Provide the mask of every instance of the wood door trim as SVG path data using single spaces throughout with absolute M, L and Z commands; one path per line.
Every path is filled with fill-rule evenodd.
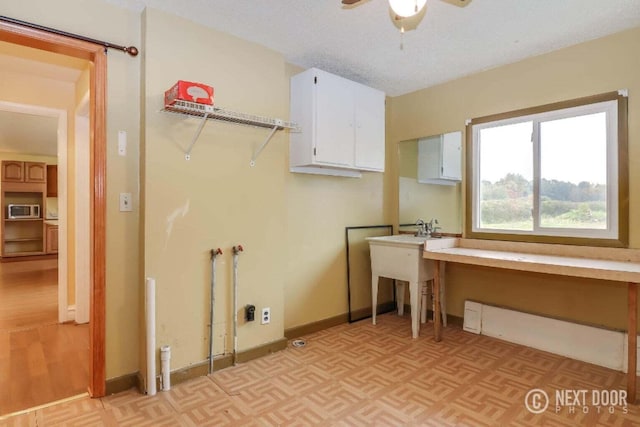
M 13 24 L 0 21 L 0 40 L 7 42 L 79 58 L 91 61 L 90 80 L 90 130 L 91 152 L 90 178 L 92 183 L 91 190 L 91 237 L 92 242 L 90 312 L 90 365 L 89 392 L 92 397 L 101 397 L 105 395 L 106 385 L 105 335 L 106 327 L 106 300 L 105 296 L 106 278 L 106 97 L 106 52 L 103 46 Z

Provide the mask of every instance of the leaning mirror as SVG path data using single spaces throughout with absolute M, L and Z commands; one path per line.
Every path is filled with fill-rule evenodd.
M 420 219 L 424 221 L 437 220 L 441 232 L 458 234 L 462 232 L 462 194 L 461 190 L 462 166 L 461 150 L 462 146 L 462 132 L 452 132 L 450 133 L 403 141 L 399 143 L 399 165 L 398 170 L 399 184 L 399 222 L 401 231 L 414 231 L 416 221 Z

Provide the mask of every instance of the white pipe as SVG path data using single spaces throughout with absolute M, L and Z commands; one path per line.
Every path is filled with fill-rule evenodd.
M 170 367 L 171 351 L 169 345 L 160 347 L 161 371 L 161 390 L 166 391 L 170 390 Z
M 155 280 L 152 278 L 147 278 L 146 282 L 145 297 L 146 338 L 146 346 L 147 368 L 146 372 L 147 390 L 147 395 L 152 396 L 156 395 L 156 354 L 155 350 L 156 346 L 155 325 Z
M 237 353 L 238 346 L 237 341 L 238 341 L 237 332 L 237 304 L 238 282 L 238 265 L 239 253 L 243 251 L 242 245 L 238 245 L 233 247 L 233 365 L 236 365 Z

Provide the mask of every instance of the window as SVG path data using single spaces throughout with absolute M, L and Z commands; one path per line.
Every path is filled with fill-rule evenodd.
M 615 92 L 576 100 L 475 119 L 467 127 L 467 214 L 466 237 L 540 242 L 624 246 L 628 245 L 628 186 L 626 128 L 626 97 Z

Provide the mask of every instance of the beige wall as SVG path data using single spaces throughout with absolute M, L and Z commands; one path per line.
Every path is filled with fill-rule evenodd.
M 630 243 L 632 247 L 640 247 L 640 222 L 638 193 L 640 195 L 640 105 L 633 99 L 640 91 L 640 55 L 636 52 L 640 41 L 640 27 L 632 30 L 491 70 L 392 99 L 391 136 L 387 141 L 391 152 L 395 152 L 398 141 L 455 130 L 463 130 L 465 119 L 621 89 L 629 88 Z M 598 282 L 541 275 L 528 274 L 468 266 L 452 265 L 447 271 L 447 312 L 462 317 L 464 300 L 470 299 L 512 307 L 527 311 L 619 328 L 625 328 L 625 294 L 623 286 L 602 286 Z M 460 203 L 459 196 L 451 194 L 451 207 Z
M 232 246 L 241 244 L 244 248 L 238 267 L 238 349 L 242 351 L 283 338 L 284 312 L 283 288 L 287 258 L 286 241 L 286 203 L 285 164 L 288 138 L 286 133 L 278 132 L 251 168 L 249 164 L 253 152 L 268 135 L 269 130 L 208 121 L 188 160 L 183 155 L 195 133 L 200 120 L 160 112 L 165 91 L 178 80 L 201 82 L 215 87 L 215 105 L 235 111 L 270 117 L 288 118 L 288 84 L 283 57 L 279 54 L 256 45 L 200 26 L 157 10 L 147 9 L 145 24 L 145 156 L 145 172 L 142 181 L 145 188 L 145 275 L 157 281 L 157 345 L 172 345 L 172 366 L 182 367 L 205 360 L 208 354 L 210 277 L 211 272 L 210 249 L 220 247 L 224 253 L 217 258 L 214 354 L 229 353 L 232 348 L 232 283 L 233 275 Z M 270 325 L 244 322 L 245 304 L 271 308 L 272 317 Z

